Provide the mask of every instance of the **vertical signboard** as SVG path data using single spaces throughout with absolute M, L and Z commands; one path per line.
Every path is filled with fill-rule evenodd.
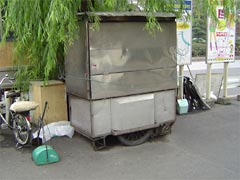
M 207 63 L 227 62 L 231 62 L 234 61 L 235 57 L 235 26 L 234 15 L 230 13 L 227 18 L 224 15 L 224 11 L 223 6 L 217 6 L 216 9 L 216 15 L 217 19 L 213 17 L 209 16 L 208 17 L 207 32 L 208 36 L 207 40 Z
M 183 6 L 184 11 L 183 12 L 182 17 L 177 19 L 176 21 L 177 29 L 177 64 L 180 65 L 184 65 L 191 64 L 192 52 L 192 41 L 191 43 L 192 35 L 192 28 L 191 17 L 190 17 L 192 13 L 192 4 L 191 0 L 185 0 Z M 176 9 L 179 9 L 177 6 Z M 176 6 L 178 5 L 177 3 Z

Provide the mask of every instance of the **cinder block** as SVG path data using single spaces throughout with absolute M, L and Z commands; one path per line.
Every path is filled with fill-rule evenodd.
M 219 104 L 226 105 L 231 104 L 231 98 L 227 97 L 219 97 L 217 100 L 218 105 Z
M 240 101 L 240 95 L 237 95 L 237 101 Z

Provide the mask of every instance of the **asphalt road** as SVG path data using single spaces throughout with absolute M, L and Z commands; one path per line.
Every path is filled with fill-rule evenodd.
M 240 180 L 240 101 L 233 100 L 231 105 L 220 105 L 216 104 L 211 110 L 194 112 L 186 115 L 178 115 L 170 135 L 153 139 L 139 146 L 129 147 L 123 146 L 114 138 L 107 138 L 108 149 L 100 151 L 94 151 L 89 141 L 80 135 L 75 133 L 72 139 L 65 137 L 58 137 L 51 139 L 48 143 L 60 154 L 60 162 L 41 166 L 35 165 L 31 158 L 31 153 L 33 149 L 31 146 L 18 150 L 15 149 L 12 135 L 8 130 L 0 130 L 0 180 L 22 179 L 27 180 L 39 179 L 66 180 L 74 179 L 85 180 L 182 180 Z

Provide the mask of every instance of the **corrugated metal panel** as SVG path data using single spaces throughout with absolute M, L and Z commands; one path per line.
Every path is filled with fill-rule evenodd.
M 152 69 L 156 69 L 170 67 L 176 67 L 176 59 L 175 55 L 176 45 L 176 27 L 174 23 L 165 22 L 161 24 L 163 31 L 158 33 L 154 36 L 149 35 L 144 29 L 145 23 L 141 22 L 136 23 L 102 23 L 100 26 L 100 31 L 90 31 L 89 34 L 90 56 L 90 61 L 91 75 L 118 72 L 122 72 L 140 70 Z
M 149 35 L 144 29 L 146 17 L 143 13 L 131 14 L 111 13 L 105 14 L 97 14 L 104 18 L 100 26 L 100 31 L 90 31 L 88 20 L 81 22 L 80 37 L 70 48 L 66 56 L 66 84 L 70 107 L 70 117 L 72 124 L 77 131 L 92 138 L 99 137 L 111 134 L 133 132 L 139 129 L 150 128 L 156 127 L 161 123 L 171 120 L 175 113 L 175 90 L 177 86 L 176 53 L 176 29 L 174 16 L 165 14 L 159 14 L 158 20 L 162 20 L 161 24 L 163 31 L 156 34 L 154 37 Z M 131 21 L 136 20 L 136 22 Z
M 92 133 L 93 137 L 98 137 L 103 135 L 107 135 L 111 134 L 111 128 L 112 130 L 111 124 L 112 126 L 111 119 L 111 114 L 110 99 L 102 99 L 104 100 L 92 101 L 91 100 L 91 105 L 92 111 L 91 109 L 92 119 Z
M 173 46 L 169 48 L 165 46 L 156 48 L 146 48 L 120 49 L 98 50 L 91 50 L 90 55 L 91 62 L 90 60 L 91 74 L 93 75 L 111 73 L 131 71 L 141 70 L 156 69 L 163 68 L 176 67 L 175 59 L 172 58 L 175 52 L 171 51 Z
M 82 133 L 88 136 L 93 138 L 111 134 L 111 116 L 110 99 L 101 100 L 93 101 L 89 101 L 75 96 L 69 95 L 70 115 L 70 119 L 71 123 L 75 128 L 77 132 Z
M 105 98 L 114 97 L 144 93 L 157 91 L 177 88 L 177 72 L 176 68 L 170 68 L 166 69 L 162 69 L 152 70 L 140 71 L 120 73 L 101 75 L 92 76 L 91 81 L 92 95 L 92 99 L 100 99 Z
M 78 39 L 74 41 L 74 43 L 68 48 L 68 52 L 65 57 L 66 82 L 66 86 L 67 92 L 75 95 L 81 97 L 89 99 L 90 97 L 89 91 L 90 91 L 89 85 L 89 81 L 84 80 L 89 78 L 89 70 L 88 49 L 88 32 L 87 24 L 82 22 L 81 25 L 82 28 L 80 28 L 79 33 L 80 35 Z
M 91 106 L 90 101 L 83 99 L 81 99 L 75 96 L 69 96 L 69 107 L 70 113 L 69 111 L 70 117 L 70 121 L 73 127 L 75 127 L 75 130 L 80 133 L 82 133 L 91 137 L 92 136 L 92 132 L 91 128 L 92 124 L 91 115 Z
M 164 22 L 160 24 L 163 30 L 162 32 L 157 32 L 153 37 L 144 29 L 145 23 L 143 22 L 125 22 L 121 23 L 115 22 L 117 23 L 100 23 L 100 31 L 89 31 L 89 36 L 90 50 L 105 49 L 105 50 L 114 49 L 124 49 L 153 48 L 169 47 L 173 46 L 176 47 L 176 24 L 172 22 Z
M 175 121 L 176 115 L 176 107 L 175 100 L 176 94 L 175 90 L 167 90 L 169 91 L 164 91 L 124 97 L 113 98 L 98 100 L 86 100 L 75 96 L 69 95 L 70 115 L 70 120 L 76 131 L 89 137 L 93 138 L 100 137 L 112 134 L 120 134 L 126 132 L 133 132 L 139 129 L 144 129 L 156 127 L 163 123 L 171 121 Z
M 139 23 L 102 23 L 99 32 L 90 31 L 88 40 L 88 23 L 82 24 L 82 27 L 86 27 L 80 29 L 80 38 L 74 42 L 66 56 L 66 84 L 67 92 L 86 99 L 98 99 L 110 97 L 117 97 L 127 95 L 131 95 L 140 93 L 144 93 L 167 89 L 176 88 L 176 73 L 175 48 L 176 44 L 175 29 L 175 23 L 164 22 L 162 25 L 164 31 L 158 34 L 154 37 L 151 37 L 147 32 L 143 31 L 144 23 L 137 22 Z M 166 43 L 161 43 L 162 41 Z
M 112 123 L 112 127 L 113 131 L 122 131 L 146 126 L 155 124 L 154 123 L 154 95 L 152 94 L 143 94 L 145 95 L 140 95 L 125 97 L 111 99 L 111 107 Z
M 160 124 L 169 121 L 171 121 L 175 120 L 176 116 L 176 91 L 174 90 L 170 90 L 166 91 L 158 92 L 154 93 L 155 105 L 154 104 L 155 114 L 155 119 L 156 123 Z

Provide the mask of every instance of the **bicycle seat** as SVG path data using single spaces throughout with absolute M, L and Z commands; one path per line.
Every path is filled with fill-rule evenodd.
M 14 112 L 21 112 L 30 111 L 35 109 L 40 105 L 36 102 L 32 101 L 17 101 L 19 102 L 15 102 L 10 106 L 10 110 Z
M 11 97 L 12 98 L 16 97 L 20 97 L 21 93 L 20 95 L 20 92 L 16 92 L 12 91 L 14 92 L 8 92 L 6 96 L 7 98 Z

